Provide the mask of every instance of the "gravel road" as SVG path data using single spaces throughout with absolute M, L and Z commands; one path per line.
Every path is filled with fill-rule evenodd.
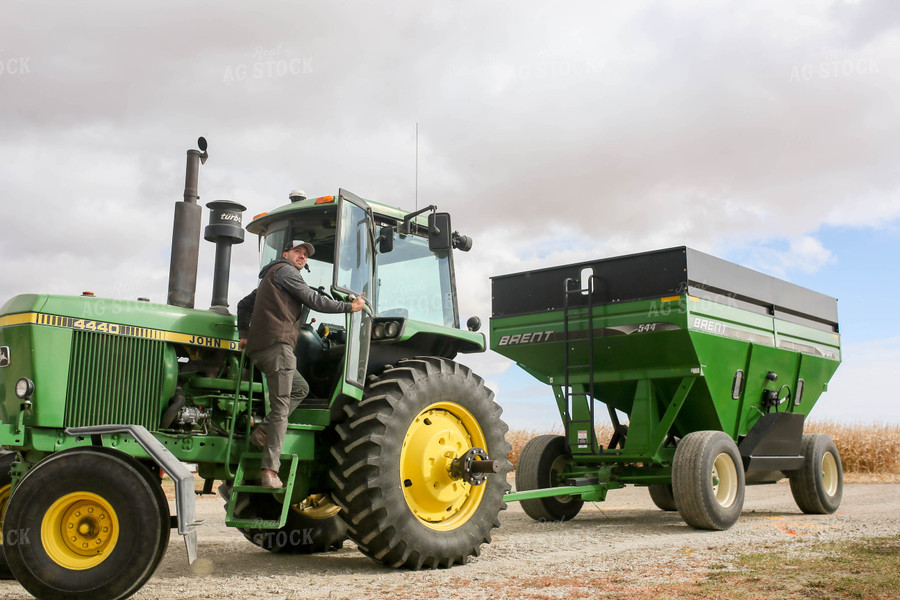
M 502 599 L 595 597 L 605 591 L 639 590 L 666 581 L 688 581 L 705 575 L 710 567 L 728 570 L 735 555 L 758 550 L 780 555 L 801 553 L 813 543 L 900 534 L 900 484 L 846 484 L 842 506 L 835 515 L 803 515 L 796 507 L 786 481 L 775 485 L 748 487 L 743 515 L 734 527 L 724 532 L 697 531 L 686 526 L 676 513 L 664 513 L 653 506 L 645 489 L 631 487 L 610 492 L 607 502 L 587 505 L 573 521 L 562 523 L 535 523 L 514 503 L 501 515 L 502 527 L 494 532 L 494 541 L 466 565 L 438 571 L 409 572 L 386 569 L 365 558 L 349 540 L 341 551 L 304 557 L 272 555 L 251 545 L 236 531 L 225 527 L 222 501 L 213 495 L 198 498 L 198 516 L 207 520 L 200 533 L 200 557 L 193 566 L 188 566 L 181 538 L 174 534 L 160 568 L 146 586 L 133 597 L 137 600 L 188 599 L 332 599 L 425 598 L 429 600 L 498 598 Z M 16 582 L 0 582 L 0 599 L 23 600 L 31 598 Z

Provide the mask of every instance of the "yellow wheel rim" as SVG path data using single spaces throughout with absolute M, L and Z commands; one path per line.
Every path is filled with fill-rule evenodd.
M 12 484 L 7 484 L 4 486 L 0 487 L 0 530 L 1 532 L 7 506 L 11 492 Z M 2 535 L 0 535 L 0 545 L 2 545 Z
M 832 497 L 836 494 L 839 480 L 839 474 L 837 464 L 834 455 L 830 452 L 826 452 L 823 457 L 821 466 L 824 488 L 826 495 Z
M 453 402 L 438 402 L 427 407 L 416 416 L 409 428 L 404 439 L 400 459 L 400 482 L 407 505 L 420 522 L 432 529 L 444 531 L 456 529 L 466 523 L 476 511 L 484 495 L 484 485 L 473 486 L 460 479 L 451 479 L 450 468 L 453 460 L 460 457 L 471 448 L 478 447 L 488 451 L 484 434 L 476 419 L 468 410 Z
M 716 458 L 714 462 L 712 474 L 713 492 L 717 502 L 724 508 L 730 507 L 736 500 L 738 488 L 738 479 L 736 467 L 730 455 L 726 453 L 721 453 Z
M 83 570 L 92 568 L 103 562 L 113 551 L 117 543 L 119 532 L 119 525 L 116 512 L 107 500 L 96 494 L 88 492 L 74 492 L 61 497 L 52 504 L 45 514 L 41 526 L 41 539 L 45 550 L 50 558 L 60 566 L 72 570 Z

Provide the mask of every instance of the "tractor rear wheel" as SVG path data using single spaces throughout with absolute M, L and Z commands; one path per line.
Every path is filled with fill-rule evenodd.
M 571 458 L 566 440 L 563 436 L 549 434 L 538 436 L 528 441 L 521 451 L 516 471 L 516 490 L 521 491 L 547 488 L 563 485 L 561 474 L 566 471 Z M 571 495 L 554 496 L 521 501 L 522 509 L 533 519 L 539 521 L 567 521 L 575 517 L 580 511 L 584 503 L 581 499 Z
M 8 453 L 0 457 L 0 531 L 2 531 L 2 525 L 8 503 L 12 489 L 12 478 L 10 472 L 11 467 L 16 457 L 16 453 Z M 8 580 L 14 578 L 9 568 L 2 546 L 2 535 L 0 535 L 0 580 Z
M 687 434 L 677 445 L 672 468 L 673 495 L 678 510 L 685 522 L 698 529 L 723 530 L 732 526 L 740 516 L 744 502 L 745 484 L 743 465 L 738 449 L 731 437 L 720 431 L 700 431 Z
M 803 434 L 801 444 L 801 455 L 805 458 L 802 469 L 788 473 L 792 494 L 799 508 L 806 514 L 830 514 L 836 511 L 842 501 L 843 481 L 842 465 L 838 451 L 832 439 L 827 434 Z
M 415 569 L 447 567 L 465 563 L 469 556 L 478 555 L 482 544 L 490 542 L 492 529 L 499 526 L 499 512 L 506 506 L 502 496 L 510 488 L 505 478 L 510 466 L 506 456 L 511 447 L 504 438 L 508 426 L 499 418 L 502 411 L 481 379 L 464 366 L 445 359 L 430 357 L 404 360 L 368 381 L 363 401 L 344 406 L 346 420 L 335 427 L 339 439 L 331 451 L 336 463 L 331 472 L 333 495 L 349 528 L 349 534 L 363 553 L 383 565 Z M 485 482 L 477 486 L 451 474 L 451 463 L 473 448 L 482 448 L 491 459 L 499 462 L 499 473 L 488 475 Z
M 130 596 L 148 580 L 158 565 L 167 545 L 170 527 L 168 505 L 160 487 L 145 467 L 125 454 L 101 449 L 79 448 L 54 454 L 40 462 L 22 478 L 10 500 L 4 522 L 5 551 L 11 570 L 20 584 L 41 600 L 87 599 L 96 600 L 116 600 Z
M 302 502 L 291 506 L 288 512 L 286 524 L 278 529 L 238 528 L 247 540 L 257 546 L 273 553 L 294 554 L 307 554 L 337 550 L 341 548 L 347 537 L 347 527 L 339 515 L 340 508 L 332 503 L 327 495 L 318 494 L 310 496 Z M 241 508 L 240 513 L 235 515 L 241 518 L 277 519 L 281 512 L 282 506 L 273 495 L 257 494 L 248 494 L 248 505 Z
M 658 508 L 664 511 L 677 511 L 677 507 L 674 496 L 672 484 L 650 484 L 648 488 L 651 499 Z

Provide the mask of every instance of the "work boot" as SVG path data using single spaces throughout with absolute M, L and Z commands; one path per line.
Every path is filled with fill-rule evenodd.
M 265 448 L 267 437 L 267 433 L 263 427 L 258 427 L 249 435 L 249 440 L 252 445 L 261 450 Z
M 262 469 L 261 486 L 267 489 L 281 489 L 283 485 L 276 472 L 269 469 Z

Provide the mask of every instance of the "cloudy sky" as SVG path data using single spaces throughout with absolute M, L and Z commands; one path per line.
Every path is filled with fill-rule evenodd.
M 32 0 L 0 6 L 0 200 L 4 209 L 0 239 L 0 296 L 36 291 L 165 300 L 172 211 L 184 188 L 184 153 L 201 134 L 209 140 L 210 159 L 200 172 L 201 202 L 227 198 L 245 204 L 250 216 L 284 203 L 293 187 L 321 196 L 345 188 L 365 197 L 404 207 L 433 203 L 453 214 L 454 228 L 475 238 L 474 250 L 457 258 L 462 315 L 490 316 L 489 276 L 668 246 L 688 245 L 838 297 L 845 361 L 813 415 L 825 419 L 900 422 L 900 403 L 890 376 L 900 363 L 900 329 L 894 308 L 900 293 L 896 268 L 900 239 L 900 6 L 892 0 L 815 2 L 556 2 L 473 0 L 370 2 L 43 2 Z M 471 361 L 496 390 L 511 425 L 543 430 L 556 423 L 551 391 L 533 383 L 502 358 L 488 354 Z M 236 249 L 231 298 L 236 300 L 255 281 L 256 243 L 252 240 Z M 208 304 L 213 248 L 204 242 L 197 306 Z M 418 191 L 416 187 L 416 123 L 418 127 Z

